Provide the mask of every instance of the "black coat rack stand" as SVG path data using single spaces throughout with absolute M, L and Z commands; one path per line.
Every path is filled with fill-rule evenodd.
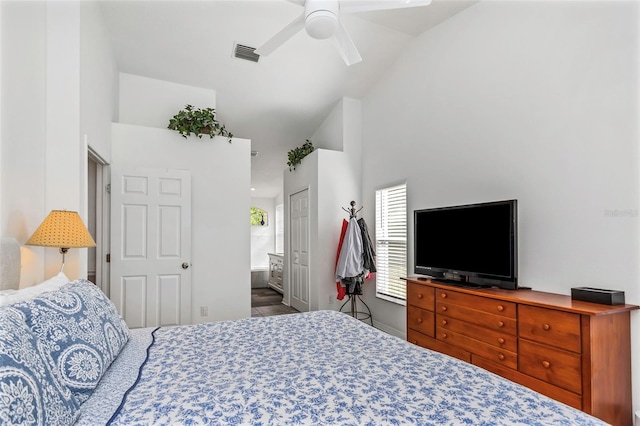
M 363 301 L 359 294 L 347 294 L 348 298 L 339 309 L 340 312 L 346 313 L 359 320 L 364 321 L 369 321 L 372 327 L 373 323 L 371 311 L 367 304 Z M 357 213 L 364 207 L 356 210 L 356 201 L 351 201 L 350 203 L 351 209 L 341 208 L 345 211 L 350 214 L 349 219 L 357 217 Z M 358 299 L 366 311 L 358 311 Z M 347 312 L 343 311 L 343 308 L 349 303 L 349 311 Z
M 373 327 L 373 324 L 371 312 L 367 304 L 361 299 L 360 295 L 352 294 L 348 295 L 348 300 L 344 302 L 339 311 L 348 314 L 357 319 L 363 321 L 369 321 Z M 366 310 L 367 311 L 358 311 L 357 306 L 357 300 L 359 300 Z M 348 303 L 349 305 L 350 311 L 346 312 L 342 310 Z

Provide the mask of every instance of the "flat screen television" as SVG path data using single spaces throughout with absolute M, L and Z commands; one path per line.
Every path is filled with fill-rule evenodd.
M 451 283 L 468 284 L 482 286 L 493 286 L 508 289 L 517 289 L 517 199 L 476 204 L 452 206 L 419 210 L 414 211 L 414 273 L 438 278 L 442 278 Z

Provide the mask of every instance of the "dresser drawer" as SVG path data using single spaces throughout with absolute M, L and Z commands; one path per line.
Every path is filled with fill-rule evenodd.
M 436 339 L 449 344 L 478 355 L 486 359 L 491 360 L 512 369 L 517 369 L 517 354 L 513 352 L 501 349 L 496 347 L 441 327 L 436 327 Z
M 451 345 L 444 343 L 413 330 L 409 329 L 407 332 L 407 341 L 416 345 L 454 357 L 469 363 L 471 362 L 471 354 L 468 352 Z
M 513 352 L 517 352 L 517 338 L 515 335 L 499 331 L 490 330 L 474 323 L 466 322 L 458 319 L 443 315 L 437 313 L 436 318 L 436 323 L 438 327 L 452 331 L 463 335 L 483 342 L 501 349 Z
M 515 336 L 517 332 L 517 319 L 507 318 L 462 306 L 436 300 L 436 313 L 463 320 L 467 322 L 476 324 L 494 331 L 510 334 Z
M 523 385 L 579 410 L 583 410 L 582 399 L 581 395 L 571 392 L 559 387 L 509 368 L 503 366 L 476 356 L 472 354 L 472 363 L 478 366 L 508 379 Z
M 434 313 L 411 305 L 407 306 L 407 329 L 414 329 L 427 336 L 434 337 Z
M 429 347 L 427 346 L 428 340 L 428 336 L 422 334 L 412 329 L 407 329 L 407 341 L 416 345 L 423 347 Z
M 561 311 L 523 305 L 519 305 L 519 311 L 518 330 L 520 338 L 523 338 L 537 342 L 561 348 L 578 353 L 581 353 L 580 315 Z
M 580 355 L 566 351 L 521 339 L 519 343 L 518 359 L 520 371 L 531 376 L 555 385 L 578 394 L 582 394 L 581 369 L 581 359 Z
M 422 285 L 412 282 L 407 282 L 407 294 L 406 299 L 409 304 L 431 311 L 435 310 L 434 309 L 434 288 Z
M 515 319 L 517 316 L 516 303 L 503 301 L 489 298 L 465 294 L 454 291 L 437 288 L 435 297 L 437 301 L 444 301 L 448 303 L 466 307 L 476 310 Z

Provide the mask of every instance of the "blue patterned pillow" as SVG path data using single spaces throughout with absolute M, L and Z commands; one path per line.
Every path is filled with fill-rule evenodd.
M 50 367 L 58 372 L 63 382 L 71 391 L 76 401 L 81 405 L 91 394 L 104 373 L 128 340 L 129 330 L 113 304 L 98 287 L 86 280 L 78 280 L 64 286 L 57 291 L 46 293 L 27 302 L 15 304 L 12 306 L 24 313 L 27 325 L 38 339 L 38 346 L 44 359 L 49 363 Z
M 74 423 L 79 406 L 72 396 L 70 390 L 52 375 L 36 347 L 36 339 L 27 326 L 22 313 L 10 307 L 0 308 L 0 424 L 7 425 L 25 424 L 70 425 Z

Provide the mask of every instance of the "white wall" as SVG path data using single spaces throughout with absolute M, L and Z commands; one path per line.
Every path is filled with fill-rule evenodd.
M 81 104 L 80 119 L 80 130 L 81 136 L 86 135 L 90 147 L 108 163 L 110 162 L 111 148 L 111 122 L 118 122 L 118 102 L 119 74 L 105 24 L 100 13 L 100 8 L 96 2 L 81 2 L 80 9 L 81 16 L 80 29 L 81 33 L 80 46 L 80 100 Z
M 353 165 L 347 155 L 343 152 L 320 150 L 318 154 L 318 168 L 320 172 L 318 176 L 318 191 L 316 203 L 318 211 L 317 221 L 317 235 L 312 237 L 317 249 L 317 255 L 311 254 L 316 260 L 316 271 L 312 277 L 312 294 L 316 301 L 312 306 L 312 310 L 323 309 L 338 309 L 343 302 L 336 300 L 337 293 L 335 275 L 337 249 L 343 220 L 349 218 L 349 214 L 342 209 L 343 207 L 348 209 L 352 200 L 357 202 L 357 208 L 362 207 L 361 192 L 358 180 L 353 177 Z
M 275 253 L 275 198 L 261 198 L 251 197 L 251 207 L 257 207 L 267 212 L 267 224 L 264 226 L 250 226 L 251 244 L 251 270 L 265 270 L 269 268 L 269 260 L 268 253 Z M 247 225 L 249 222 L 249 215 L 247 212 Z
M 275 204 L 276 206 L 284 204 L 284 194 L 285 193 L 281 192 L 275 197 Z
M 363 191 L 365 205 L 373 205 L 376 188 L 407 179 L 409 218 L 413 209 L 513 198 L 519 199 L 519 283 L 538 290 L 568 294 L 573 286 L 587 286 L 625 290 L 627 303 L 639 304 L 639 133 L 638 2 L 517 2 L 479 2 L 417 38 L 388 73 L 363 100 Z M 376 319 L 393 328 L 405 331 L 405 307 L 376 299 L 370 286 L 366 295 Z M 632 345 L 634 408 L 640 410 L 640 312 L 632 312 Z M 409 224 L 409 265 L 413 265 L 413 226 Z M 364 210 L 365 217 L 373 222 L 374 211 Z
M 120 72 L 120 96 L 119 111 L 121 123 L 133 124 L 151 127 L 167 128 L 169 121 L 179 110 L 184 109 L 185 105 L 190 104 L 198 108 L 216 108 L 216 92 L 214 90 L 184 85 Z
M 86 192 L 86 162 L 84 158 L 82 140 L 79 136 L 80 122 L 80 6 L 78 2 L 61 2 L 47 5 L 46 65 L 47 69 L 46 88 L 46 102 L 45 189 L 45 212 L 60 209 L 78 211 L 86 223 L 86 212 L 81 210 Z M 83 265 L 79 250 L 70 250 L 65 263 L 65 273 L 71 278 L 86 277 L 86 255 Z M 45 273 L 47 277 L 55 275 L 60 269 L 61 256 L 56 249 L 45 249 L 46 258 Z
M 198 107 L 215 107 L 215 91 L 120 72 L 119 95 L 119 116 L 121 124 L 113 124 L 113 163 L 127 167 L 162 167 L 191 170 L 192 176 L 192 311 L 192 322 L 203 322 L 250 317 L 251 259 L 251 241 L 249 221 L 250 201 L 250 140 L 234 139 L 232 143 L 221 137 L 200 139 L 191 135 L 186 141 L 178 132 L 166 129 L 169 119 L 188 103 Z M 162 164 L 147 154 L 152 151 L 162 153 Z M 208 306 L 209 316 L 200 316 L 200 306 Z
M 93 181 L 87 180 L 80 190 L 80 201 L 79 212 L 88 227 L 93 226 L 96 216 L 96 200 L 88 198 L 89 188 L 95 188 L 96 164 L 88 161 L 88 153 L 89 149 L 105 163 L 111 163 L 111 123 L 118 120 L 118 97 L 119 75 L 110 39 L 97 2 L 80 2 L 80 136 L 81 140 L 80 157 L 81 177 L 86 177 L 92 163 L 94 168 L 89 175 L 93 177 Z M 105 251 L 94 248 L 79 251 L 82 270 L 95 271 L 102 275 L 101 264 L 95 265 L 96 253 L 101 257 Z M 100 239 L 96 239 L 96 231 L 89 228 L 97 243 L 104 247 L 108 242 L 109 216 L 101 218 L 105 223 L 100 225 L 103 232 Z M 108 291 L 108 280 L 97 277 L 95 282 L 102 286 L 103 290 Z M 108 183 L 108 166 L 101 170 Z M 108 194 L 106 199 L 100 201 L 108 202 Z
M 337 310 L 342 302 L 336 300 L 335 266 L 338 245 L 343 219 L 348 218 L 348 214 L 342 210 L 342 207 L 348 208 L 351 200 L 358 200 L 360 192 L 356 182 L 350 178 L 348 158 L 343 152 L 319 149 L 303 159 L 302 163 L 292 172 L 285 171 L 284 182 L 284 191 L 286 195 L 284 202 L 285 224 L 289 222 L 289 196 L 306 188 L 309 188 L 309 225 L 310 239 L 309 258 L 310 310 L 332 309 Z M 289 238 L 288 227 L 285 227 L 285 250 L 284 299 L 289 300 L 290 293 L 289 258 Z
M 193 323 L 250 317 L 250 240 L 248 220 L 250 204 L 250 141 L 245 139 L 233 139 L 232 143 L 228 143 L 226 138 L 217 137 L 212 140 L 190 137 L 186 142 L 176 131 L 115 123 L 112 129 L 112 162 L 122 168 L 133 167 L 185 169 L 191 171 L 192 203 L 192 319 Z M 163 153 L 164 163 L 158 164 L 157 156 L 148 155 L 154 151 Z M 200 316 L 200 306 L 208 306 L 209 317 Z
M 351 178 L 356 180 L 355 181 L 359 188 L 361 184 L 361 166 L 362 132 L 361 101 L 353 98 L 344 97 L 339 100 L 320 126 L 313 135 L 311 140 L 316 148 L 320 148 L 340 151 L 344 152 L 347 156 Z
M 1 110 L 2 116 L 1 139 L 2 161 L 0 169 L 2 188 L 0 202 L 0 235 L 14 237 L 23 245 L 45 217 L 45 151 L 44 146 L 46 139 L 46 78 L 47 74 L 46 57 L 46 4 L 39 2 L 0 2 L 2 42 L 1 51 L 2 85 Z M 22 266 L 21 277 L 23 286 L 44 280 L 45 248 L 29 247 L 22 250 Z
M 325 149 L 339 151 L 343 151 L 344 145 L 344 135 L 343 131 L 344 127 L 344 115 L 343 110 L 344 98 L 341 98 L 332 109 L 321 125 L 312 136 L 311 141 L 316 149 Z
M 2 10 L 2 165 L 0 172 L 2 185 L 0 204 L 0 231 L 2 235 L 15 237 L 22 245 L 52 209 L 77 210 L 86 221 L 86 155 L 83 134 L 105 136 L 93 120 L 84 121 L 82 117 L 103 117 L 101 110 L 109 110 L 108 123 L 114 108 L 110 98 L 102 95 L 112 90 L 111 80 L 97 81 L 88 76 L 112 61 L 110 46 L 104 37 L 99 43 L 97 38 L 89 37 L 100 26 L 99 15 L 83 13 L 96 5 L 82 5 L 76 1 L 64 2 L 0 2 Z M 59 271 L 61 258 L 57 249 L 23 246 L 21 286 L 32 285 Z M 71 278 L 86 276 L 86 249 L 74 249 L 69 252 L 64 272 Z M 100 144 L 102 152 L 109 152 L 108 137 Z M 101 71 L 103 76 L 113 69 L 112 65 Z M 91 52 L 90 57 L 82 53 Z
M 358 208 L 363 206 L 360 192 L 361 172 L 360 154 L 361 140 L 361 106 L 359 100 L 343 98 L 334 108 L 314 134 L 312 141 L 317 140 L 320 146 L 340 147 L 340 151 L 324 149 L 318 149 L 303 159 L 293 172 L 284 171 L 285 270 L 284 277 L 284 301 L 288 302 L 290 293 L 289 258 L 289 196 L 305 188 L 309 188 L 310 268 L 310 310 L 338 309 L 342 303 L 336 300 L 335 267 L 338 243 L 343 219 L 348 218 L 348 213 L 341 208 L 349 208 L 351 200 L 356 201 Z
M 362 104 L 360 100 L 345 97 L 342 101 L 343 119 L 343 135 L 344 145 L 343 150 L 347 157 L 350 169 L 350 175 L 359 189 L 362 186 Z M 369 208 L 374 208 L 374 206 L 369 206 Z

